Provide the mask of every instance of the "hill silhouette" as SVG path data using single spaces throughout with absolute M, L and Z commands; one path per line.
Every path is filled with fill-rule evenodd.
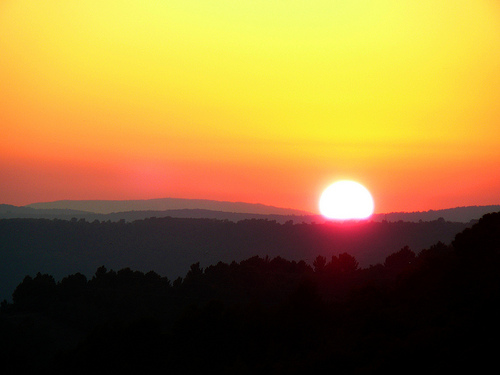
M 223 373 L 299 374 L 324 372 L 345 374 L 454 373 L 460 371 L 485 372 L 496 364 L 496 346 L 491 342 L 500 332 L 498 309 L 500 298 L 500 212 L 483 216 L 479 222 L 457 234 L 449 245 L 438 242 L 417 253 L 406 246 L 386 257 L 383 263 L 363 269 L 352 255 L 344 252 L 330 257 L 316 256 L 312 265 L 279 257 L 253 257 L 237 262 L 222 262 L 206 267 L 194 262 L 184 277 L 171 280 L 152 271 L 145 273 L 126 267 L 115 271 L 100 265 L 91 278 L 79 273 L 69 274 L 57 282 L 51 274 L 39 273 L 26 276 L 13 292 L 13 303 L 2 303 L 0 318 L 0 360 L 6 373 L 19 372 L 85 373 L 97 371 L 195 374 L 204 371 Z
M 281 223 L 284 223 L 291 220 L 298 223 L 306 222 L 310 223 L 315 222 L 325 222 L 324 218 L 317 215 L 275 214 L 266 214 L 239 212 L 234 212 L 218 211 L 203 209 L 187 209 L 153 210 L 139 210 L 114 212 L 105 214 L 92 212 L 69 209 L 58 209 L 54 208 L 48 209 L 41 208 L 21 207 L 3 204 L 5 205 L 0 205 L 0 219 L 17 218 L 38 218 L 53 219 L 70 220 L 74 218 L 90 221 L 98 220 L 101 221 L 118 221 L 122 220 L 129 221 L 140 220 L 155 217 L 197 218 L 205 218 L 223 220 L 238 221 L 248 219 L 257 219 L 274 220 Z
M 416 222 L 421 220 L 424 221 L 430 221 L 439 219 L 441 217 L 447 221 L 460 222 L 468 222 L 479 219 L 481 217 L 486 214 L 500 211 L 500 205 L 490 205 L 486 206 L 467 206 L 444 209 L 413 212 L 394 212 L 374 215 L 373 220 L 382 221 L 380 220 L 395 221 L 399 221 L 399 220 Z
M 198 199 L 161 198 L 159 199 L 135 200 L 63 200 L 51 202 L 46 202 L 34 203 L 26 206 L 26 207 L 38 209 L 67 209 L 104 214 L 132 211 L 159 211 L 189 209 L 199 209 L 215 211 L 243 213 L 257 214 L 294 215 L 306 215 L 311 213 L 299 210 L 250 203 L 221 201 Z
M 261 219 L 249 219 L 236 222 L 227 220 L 161 217 L 127 222 L 123 219 L 116 222 L 79 219 L 64 220 L 54 219 L 4 219 L 0 221 L 0 299 L 9 298 L 13 289 L 25 275 L 37 272 L 48 273 L 58 278 L 71 273 L 80 272 L 89 277 L 99 265 L 105 264 L 115 269 L 130 267 L 143 272 L 151 270 L 163 275 L 175 278 L 184 275 L 192 263 L 199 262 L 204 267 L 222 262 L 240 261 L 253 256 L 280 256 L 289 260 L 303 260 L 311 264 L 313 255 L 329 257 L 346 251 L 356 257 L 362 267 L 383 262 L 386 256 L 407 245 L 414 251 L 419 251 L 437 242 L 449 243 L 455 235 L 471 224 L 446 222 L 442 219 L 429 222 L 414 223 L 400 222 L 363 222 L 295 224 L 291 221 L 284 223 Z
M 69 220 L 73 218 L 81 219 L 107 221 L 118 221 L 123 219 L 129 221 L 144 219 L 151 217 L 210 218 L 224 220 L 238 221 L 246 219 L 260 219 L 275 220 L 281 224 L 291 220 L 295 223 L 322 223 L 327 221 L 323 216 L 309 213 L 303 211 L 248 203 L 182 199 L 168 199 L 163 199 L 128 201 L 61 201 L 36 203 L 21 207 L 10 205 L 0 204 L 0 218 L 40 218 Z M 488 206 L 472 206 L 417 212 L 396 212 L 375 214 L 369 219 L 375 221 L 406 221 L 410 222 L 431 221 L 442 218 L 447 221 L 468 223 L 478 219 L 485 214 L 500 211 L 500 205 L 490 205 Z

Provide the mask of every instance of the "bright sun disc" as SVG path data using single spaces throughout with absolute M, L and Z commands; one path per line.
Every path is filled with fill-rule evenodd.
M 325 189 L 321 196 L 319 203 L 319 208 L 322 215 L 330 219 L 346 220 L 349 219 L 365 219 L 372 215 L 374 210 L 374 201 L 369 191 L 362 185 L 356 182 L 344 180 L 336 182 Z

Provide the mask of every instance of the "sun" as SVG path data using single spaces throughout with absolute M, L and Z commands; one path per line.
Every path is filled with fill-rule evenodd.
M 369 191 L 362 185 L 356 182 L 348 180 L 342 180 L 334 183 L 324 190 L 319 201 L 319 207 L 321 214 L 327 218 L 340 220 L 359 219 L 365 219 L 371 216 L 374 210 L 374 201 Z

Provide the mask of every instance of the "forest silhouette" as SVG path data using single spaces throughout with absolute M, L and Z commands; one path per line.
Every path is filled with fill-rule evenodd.
M 414 251 L 419 251 L 440 241 L 449 244 L 456 234 L 472 224 L 446 221 L 442 219 L 422 222 L 375 222 L 371 221 L 336 223 L 294 223 L 290 220 L 281 224 L 275 220 L 253 219 L 234 221 L 200 218 L 151 217 L 146 219 L 128 222 L 123 219 L 115 222 L 72 218 L 71 220 L 51 219 L 0 219 L 0 301 L 4 299 L 10 300 L 13 291 L 26 275 L 34 275 L 38 272 L 51 274 L 57 281 L 72 273 L 79 272 L 90 278 L 101 265 L 117 270 L 128 267 L 143 272 L 153 271 L 173 279 L 184 276 L 192 264 L 199 262 L 202 268 L 220 262 L 239 262 L 254 256 L 274 258 L 280 256 L 289 260 L 304 261 L 310 265 L 317 255 L 328 257 L 346 252 L 354 256 L 362 267 L 384 262 L 387 256 L 407 245 Z
M 354 256 L 344 252 L 329 256 L 317 255 L 311 264 L 303 260 L 287 260 L 280 256 L 255 256 L 229 263 L 221 262 L 203 268 L 198 261 L 191 265 L 186 275 L 172 280 L 153 271 L 143 272 L 124 267 L 116 271 L 101 265 L 90 278 L 80 273 L 69 274 L 57 282 L 52 275 L 40 272 L 26 276 L 13 292 L 12 302 L 2 302 L 0 321 L 0 359 L 4 373 L 50 371 L 54 373 L 87 373 L 98 370 L 116 373 L 167 373 L 182 374 L 206 371 L 225 374 L 293 374 L 329 372 L 338 374 L 421 373 L 441 374 L 461 370 L 481 371 L 496 363 L 497 345 L 493 342 L 500 332 L 498 317 L 500 302 L 500 212 L 484 215 L 476 224 L 458 233 L 450 244 L 438 242 L 417 253 L 407 246 L 387 256 L 382 263 L 362 268 Z M 145 220 L 144 225 L 155 224 Z

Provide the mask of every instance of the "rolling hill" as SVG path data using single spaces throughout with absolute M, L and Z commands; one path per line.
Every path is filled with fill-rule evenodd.
M 0 218 L 33 218 L 64 219 L 68 220 L 72 218 L 91 220 L 108 220 L 115 221 L 124 220 L 128 221 L 139 220 L 152 217 L 209 218 L 224 220 L 237 221 L 247 219 L 262 219 L 275 220 L 281 224 L 291 220 L 295 223 L 320 223 L 325 222 L 325 218 L 320 215 L 304 211 L 257 204 L 196 199 L 162 198 L 164 199 L 136 200 L 63 200 L 51 202 L 41 202 L 19 207 L 11 205 L 0 204 Z M 414 222 L 435 220 L 442 218 L 447 221 L 466 223 L 477 220 L 485 214 L 500 211 L 500 205 L 488 205 L 486 206 L 468 206 L 416 212 L 397 212 L 374 214 L 370 220 L 391 222 L 400 221 Z

